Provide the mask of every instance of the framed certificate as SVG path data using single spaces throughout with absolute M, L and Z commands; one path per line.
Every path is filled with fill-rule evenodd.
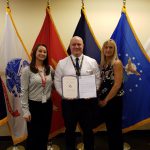
M 97 96 L 96 91 L 95 75 L 89 75 L 87 76 L 64 76 L 62 79 L 62 94 L 63 98 L 71 99 L 84 98 L 93 98 Z

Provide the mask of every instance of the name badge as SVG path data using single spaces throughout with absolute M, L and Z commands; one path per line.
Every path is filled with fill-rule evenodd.
M 42 97 L 42 103 L 46 103 L 46 95 L 43 94 Z

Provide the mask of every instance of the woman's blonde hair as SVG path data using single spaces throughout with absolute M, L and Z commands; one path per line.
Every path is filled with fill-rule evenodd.
M 106 57 L 104 55 L 104 51 L 105 47 L 108 43 L 112 43 L 114 47 L 114 53 L 111 60 L 111 64 L 112 66 L 117 58 L 118 60 L 117 47 L 115 41 L 111 39 L 110 39 L 106 41 L 105 41 L 102 47 L 101 56 L 101 61 L 100 65 L 101 67 L 105 65 L 106 63 Z

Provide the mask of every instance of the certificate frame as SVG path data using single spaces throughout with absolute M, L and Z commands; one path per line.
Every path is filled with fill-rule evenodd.
M 97 97 L 96 88 L 96 82 L 95 75 L 76 76 L 73 76 L 69 75 L 67 76 L 63 76 L 61 81 L 63 82 L 61 82 L 62 88 L 62 97 L 65 99 L 82 99 L 80 98 L 85 99 L 93 98 Z

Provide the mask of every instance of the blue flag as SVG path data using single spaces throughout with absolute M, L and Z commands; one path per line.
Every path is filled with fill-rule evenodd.
M 84 54 L 93 58 L 99 63 L 100 63 L 100 47 L 94 35 L 89 23 L 87 19 L 84 7 L 81 10 L 81 16 L 77 26 L 73 35 L 74 36 L 79 36 L 83 39 L 84 45 L 84 50 L 83 52 Z M 68 54 L 70 54 L 70 49 L 67 50 Z
M 124 88 L 125 94 L 123 98 L 124 107 L 123 110 L 123 131 L 126 132 L 144 124 L 150 122 L 150 91 L 149 93 L 150 85 L 150 67 L 149 58 L 145 52 L 132 27 L 125 9 L 125 7 L 122 12 L 121 17 L 117 26 L 113 34 L 112 35 L 111 39 L 114 39 L 117 45 L 119 58 L 121 59 L 124 67 Z

